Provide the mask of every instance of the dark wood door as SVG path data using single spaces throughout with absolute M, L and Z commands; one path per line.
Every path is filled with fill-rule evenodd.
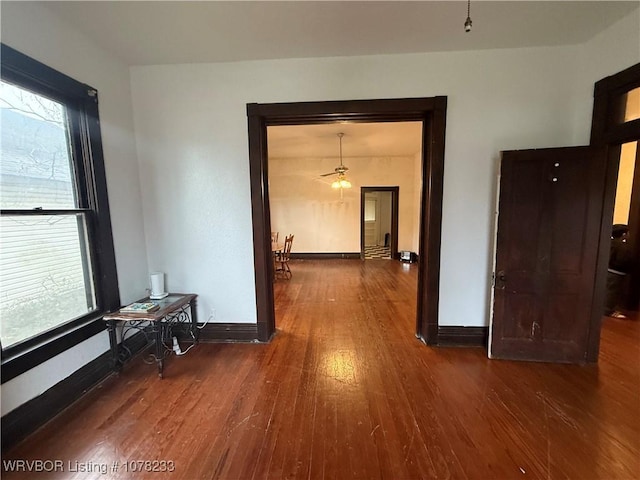
M 603 201 L 606 159 L 604 149 L 592 147 L 564 148 L 502 152 L 494 293 L 494 307 L 488 355 L 493 358 L 578 363 L 585 362 L 592 304 Z

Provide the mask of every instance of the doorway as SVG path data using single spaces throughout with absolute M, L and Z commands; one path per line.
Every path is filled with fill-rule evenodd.
M 344 122 L 381 122 L 414 121 L 422 122 L 422 150 L 421 154 L 422 188 L 420 203 L 418 274 L 418 289 L 416 315 L 416 336 L 427 344 L 438 344 L 438 312 L 442 210 L 445 130 L 447 98 L 443 97 L 421 98 L 265 104 L 247 104 L 249 140 L 250 185 L 251 191 L 258 341 L 268 342 L 275 332 L 275 313 L 273 293 L 273 266 L 271 250 L 271 222 L 269 204 L 269 187 L 267 143 L 267 127 L 274 125 L 296 125 Z
M 613 225 L 627 225 L 629 233 L 626 241 L 630 246 L 633 256 L 631 269 L 627 274 L 622 282 L 618 307 L 628 316 L 637 317 L 640 309 L 640 243 L 637 238 L 640 233 L 640 152 L 638 148 L 638 141 L 623 143 L 620 148 L 620 155 L 613 216 Z
M 361 187 L 361 213 L 360 217 L 361 259 L 396 259 L 398 255 L 398 209 L 399 187 Z
M 640 75 L 640 63 L 599 81 L 595 85 L 591 135 L 590 144 L 608 148 L 600 238 L 600 243 L 597 260 L 598 264 L 595 285 L 593 306 L 590 322 L 591 326 L 587 356 L 588 362 L 597 362 L 599 350 L 602 315 L 604 308 L 611 233 L 614 217 L 615 203 L 622 145 L 640 140 Z M 636 194 L 631 200 L 629 241 L 634 242 L 633 248 L 636 253 L 635 271 L 638 272 L 639 245 L 640 225 L 636 221 L 631 230 L 633 220 L 638 214 L 640 195 Z M 637 173 L 634 173 L 634 191 L 637 184 Z M 638 157 L 636 152 L 636 164 Z

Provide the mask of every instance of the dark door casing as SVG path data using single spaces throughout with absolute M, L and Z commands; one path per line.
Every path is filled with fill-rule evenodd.
M 551 149 L 502 152 L 493 313 L 489 351 L 490 358 L 575 363 L 586 363 L 600 232 L 606 165 L 606 149 L 593 147 L 571 147 Z
M 339 122 L 343 121 L 366 122 L 422 121 L 423 125 L 422 138 L 422 184 L 420 225 L 418 291 L 416 314 L 416 336 L 431 345 L 439 343 L 439 331 L 438 312 L 442 210 L 447 96 L 417 98 L 260 104 L 248 104 L 249 158 L 254 248 L 254 261 L 256 292 L 257 336 L 259 341 L 269 341 L 276 331 L 272 280 L 273 264 L 271 260 L 269 194 L 268 182 L 267 125 L 297 125 Z
M 364 259 L 364 251 L 365 243 L 364 239 L 365 235 L 364 226 L 364 214 L 365 194 L 375 192 L 391 192 L 391 227 L 390 250 L 391 258 L 395 259 L 399 258 L 398 249 L 398 223 L 399 201 L 399 186 L 378 186 L 376 187 L 361 187 L 361 203 L 360 222 L 361 254 Z

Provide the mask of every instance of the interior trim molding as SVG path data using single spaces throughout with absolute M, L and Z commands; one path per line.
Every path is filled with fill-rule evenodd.
M 324 252 L 320 253 L 291 253 L 290 256 L 293 259 L 306 259 L 310 260 L 333 259 L 361 259 L 361 255 L 360 252 Z
M 26 402 L 2 417 L 2 427 L 1 431 L 2 451 L 7 450 L 29 435 L 78 400 L 92 388 L 114 373 L 113 368 L 113 357 L 110 349 L 85 365 L 38 396 Z M 135 355 L 144 349 L 147 344 L 144 334 L 140 332 L 125 340 L 125 345 Z
M 258 332 L 258 325 L 255 323 L 208 323 L 199 331 L 199 341 L 204 343 L 211 342 L 257 342 L 259 337 Z
M 481 327 L 465 326 L 440 326 L 438 329 L 438 346 L 469 346 L 486 347 L 488 342 L 489 328 L 485 326 Z
M 86 340 L 106 329 L 106 323 L 100 318 L 92 321 L 76 329 L 38 346 L 27 352 L 8 358 L 2 360 L 2 377 L 1 382 L 2 384 L 20 375 L 53 357 Z
M 270 235 L 271 227 L 268 172 L 267 127 L 274 125 L 299 125 L 336 123 L 341 121 L 364 122 L 422 121 L 422 183 L 419 252 L 419 266 L 416 317 L 416 336 L 429 345 L 438 345 L 438 320 L 444 161 L 446 130 L 447 96 L 436 97 L 337 101 L 259 104 L 255 103 L 247 104 L 251 201 L 252 213 L 256 307 L 259 341 L 268 341 L 276 331 L 274 298 L 273 293 L 273 266 Z
M 3 416 L 1 433 L 2 443 L 2 451 L 7 450 L 32 433 L 76 401 L 92 387 L 108 377 L 113 371 L 111 363 L 112 358 L 111 351 L 107 351 L 37 397 L 30 400 Z

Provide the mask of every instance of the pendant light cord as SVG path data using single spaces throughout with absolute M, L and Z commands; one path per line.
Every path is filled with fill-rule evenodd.
M 464 24 L 465 30 L 467 33 L 471 31 L 472 25 L 472 21 L 470 17 L 470 0 L 468 0 L 467 7 L 467 16 L 466 20 Z

